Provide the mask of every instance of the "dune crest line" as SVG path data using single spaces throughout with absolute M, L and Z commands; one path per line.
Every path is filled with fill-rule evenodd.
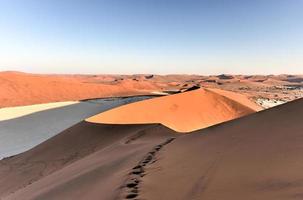
M 159 123 L 178 132 L 185 133 L 204 128 L 226 121 L 241 117 L 261 110 L 261 108 L 252 102 L 245 96 L 240 94 L 236 94 L 232 92 L 224 92 L 220 90 L 210 90 L 201 88 L 195 90 L 157 98 L 145 100 L 140 102 L 133 103 L 115 108 L 86 119 L 86 121 L 94 123 L 115 124 L 148 124 Z

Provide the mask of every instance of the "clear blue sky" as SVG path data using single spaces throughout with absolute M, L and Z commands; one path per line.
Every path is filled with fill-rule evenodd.
M 218 74 L 222 73 L 245 74 L 258 74 L 303 73 L 303 0 L 232 0 L 228 1 L 212 0 L 198 1 L 192 0 L 69 0 L 0 0 L 0 70 L 18 70 L 30 72 L 47 73 L 155 73 L 163 74 L 174 73 L 199 74 Z

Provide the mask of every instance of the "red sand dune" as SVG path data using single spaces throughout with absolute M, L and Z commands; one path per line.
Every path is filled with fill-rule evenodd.
M 174 91 L 185 90 L 193 86 L 198 86 L 212 88 L 218 88 L 244 94 L 252 98 L 262 98 L 281 99 L 288 101 L 302 97 L 302 93 L 300 89 L 302 84 L 303 76 L 297 75 L 259 76 L 231 75 L 208 76 L 194 75 L 144 75 L 140 74 L 128 75 L 108 75 L 104 74 L 84 75 L 79 74 L 71 75 L 41 74 L 34 74 L 18 72 L 0 72 L 0 107 L 21 106 L 42 103 L 47 103 L 61 101 L 69 101 L 96 98 L 124 96 L 145 95 L 153 92 L 166 91 L 169 93 Z M 286 89 L 290 86 L 295 86 L 291 89 Z M 280 89 L 285 86 L 286 88 Z
M 81 100 L 84 99 L 117 96 L 127 96 L 146 93 L 157 88 L 150 83 L 140 83 L 130 80 L 120 82 L 114 85 L 99 83 L 92 76 L 66 75 L 43 75 L 31 74 L 16 72 L 0 72 L 0 107 L 18 106 L 61 101 Z M 92 79 L 96 82 L 91 82 Z
M 193 91 L 147 100 L 126 105 L 107 111 L 87 119 L 88 122 L 111 124 L 139 124 L 160 123 L 178 132 L 188 132 L 206 127 L 229 120 L 253 113 L 261 108 L 242 95 L 216 89 L 199 89 Z
M 29 151 L 19 155 L 0 161 L 0 198 L 5 200 L 12 199 L 84 199 L 96 200 L 133 199 L 186 200 L 190 199 L 261 200 L 285 200 L 302 199 L 303 193 L 302 156 L 303 152 L 302 137 L 303 99 L 301 99 L 238 119 L 187 134 L 176 134 L 171 130 L 159 125 L 106 125 L 83 122 L 76 125 Z M 172 141 L 166 138 L 177 137 Z

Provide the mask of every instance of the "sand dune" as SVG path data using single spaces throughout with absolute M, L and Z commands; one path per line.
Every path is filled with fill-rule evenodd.
M 303 136 L 301 122 L 303 115 L 303 100 L 297 100 L 283 105 L 205 129 L 196 131 L 191 134 L 177 134 L 173 131 L 157 124 L 145 125 L 107 125 L 85 122 L 78 124 L 27 152 L 0 162 L 0 181 L 1 185 L 0 196 L 4 199 L 89 199 L 93 200 L 102 199 L 106 200 L 123 199 L 202 199 L 251 200 L 302 199 L 302 156 L 303 152 L 302 141 Z
M 49 109 L 30 107 L 17 115 L 14 111 L 0 122 L 0 148 L 1 156 L 20 154 L 0 160 L 0 199 L 9 200 L 51 200 L 55 199 L 104 200 L 130 199 L 185 200 L 191 199 L 260 200 L 283 200 L 302 199 L 303 193 L 302 156 L 303 152 L 302 137 L 303 99 L 284 104 L 264 111 L 244 95 L 213 88 L 195 90 L 134 103 L 100 113 L 109 108 L 131 102 L 130 98 L 113 103 L 112 99 L 92 100 Z M 181 89 L 186 90 L 192 86 L 204 84 L 223 86 L 232 90 L 240 86 L 253 93 L 261 88 L 261 94 L 270 86 L 277 84 L 288 84 L 287 77 L 296 83 L 302 81 L 296 76 L 237 76 L 225 75 L 205 77 L 192 75 L 189 82 L 186 76 L 129 75 L 97 76 L 28 75 L 30 81 L 21 73 L 8 73 L 10 77 L 1 73 L 0 78 L 1 90 L 0 105 L 15 105 L 19 104 L 78 98 L 90 98 L 97 95 L 128 94 L 145 90 L 149 92 L 158 88 L 170 89 L 168 93 Z M 33 93 L 27 94 L 29 88 L 33 88 Z M 188 134 L 178 134 L 178 132 L 191 132 Z M 278 86 L 275 90 L 284 93 Z M 16 95 L 24 97 L 17 100 Z M 80 120 L 93 116 L 85 121 Z M 40 95 L 36 100 L 34 95 Z
M 288 101 L 303 97 L 302 86 L 302 76 L 298 75 L 256 76 L 234 75 L 223 74 L 216 76 L 188 75 L 149 75 L 145 74 L 123 75 L 93 74 L 94 75 L 68 74 L 63 74 L 59 75 L 53 74 L 34 74 L 18 72 L 0 72 L 0 107 L 20 106 L 44 103 L 67 101 L 76 101 L 86 99 L 109 97 L 128 96 L 155 94 L 164 94 L 160 92 L 170 93 L 176 91 L 185 90 L 193 86 L 197 86 L 209 88 L 217 88 L 243 94 L 253 99 L 262 98 L 268 98 L 278 100 Z
M 91 76 L 55 75 L 43 75 L 12 72 L 0 72 L 0 108 L 3 107 L 20 106 L 45 103 L 61 101 L 71 101 L 94 98 L 125 96 L 133 96 L 139 94 L 147 94 L 155 88 L 152 84 L 148 84 L 133 83 L 134 84 L 129 83 L 119 82 L 115 85 L 102 83 L 98 82 L 98 80 L 90 81 L 95 78 Z M 146 93 L 140 89 L 145 86 Z
M 210 89 L 199 89 L 193 91 L 147 100 L 119 107 L 89 118 L 87 121 L 96 123 L 119 124 L 137 124 L 160 123 L 178 132 L 188 132 L 210 126 L 219 123 L 246 115 L 260 110 L 261 108 L 242 95 L 216 89 L 208 90 Z
M 240 200 L 244 199 L 249 200 L 274 200 L 279 199 L 283 200 L 302 199 L 303 195 L 303 187 L 302 182 L 303 178 L 302 167 L 303 160 L 302 156 L 303 150 L 302 140 L 303 136 L 302 128 L 303 108 L 303 99 L 295 101 L 239 119 L 229 122 L 177 138 L 161 152 L 160 159 L 153 165 L 151 165 L 142 181 L 142 186 L 140 198 L 145 199 L 176 199 L 211 199 Z
M 85 122 L 81 122 L 58 135 L 43 143 L 31 150 L 0 162 L 0 198 L 6 196 L 14 191 L 19 190 L 26 193 L 18 197 L 12 196 L 8 199 L 62 199 L 113 199 L 117 194 L 118 187 L 123 183 L 126 171 L 137 163 L 138 160 L 150 149 L 167 138 L 174 135 L 173 131 L 157 125 L 104 125 Z
M 261 107 L 257 104 L 245 96 L 239 93 L 232 92 L 230 91 L 224 90 L 213 88 L 207 88 L 207 90 L 212 91 L 228 98 L 234 100 L 239 103 L 248 107 L 256 111 L 261 111 L 262 109 L 262 107 Z

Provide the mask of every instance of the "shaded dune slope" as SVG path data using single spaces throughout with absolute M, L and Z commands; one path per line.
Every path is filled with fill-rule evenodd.
M 61 199 L 80 198 L 79 191 L 83 191 L 83 199 L 99 199 L 100 197 L 95 195 L 112 196 L 118 188 L 114 187 L 110 188 L 111 184 L 110 181 L 116 184 L 121 184 L 124 177 L 110 177 L 110 175 L 115 173 L 122 168 L 125 169 L 131 168 L 141 156 L 159 142 L 172 135 L 173 131 L 155 124 L 151 125 L 107 125 L 82 122 L 66 130 L 34 148 L 21 154 L 0 161 L 0 198 L 12 194 L 16 191 L 24 188 L 26 195 L 11 198 L 32 199 L 32 198 L 47 199 Z M 99 188 L 90 188 L 93 184 L 101 184 Z M 86 190 L 92 189 L 91 194 L 86 194 Z M 31 187 L 35 188 L 35 192 L 31 191 Z M 100 189 L 104 186 L 104 190 Z M 103 190 L 104 194 L 100 194 Z
M 96 123 L 119 124 L 135 124 L 160 123 L 178 132 L 188 132 L 206 127 L 229 120 L 253 113 L 261 109 L 244 96 L 239 94 L 235 94 L 231 92 L 226 92 L 219 90 L 198 89 L 196 90 L 182 93 L 134 103 L 123 106 L 107 111 L 95 116 L 88 118 L 87 121 Z
M 303 98 L 296 101 L 229 122 L 198 131 L 192 134 L 178 137 L 174 142 L 167 146 L 165 150 L 160 153 L 162 158 L 148 169 L 147 176 L 143 177 L 143 183 L 141 194 L 142 199 L 179 199 L 198 199 L 253 200 L 291 200 L 303 198 L 303 174 L 302 170 L 303 164 L 303 127 L 302 123 L 303 115 Z

